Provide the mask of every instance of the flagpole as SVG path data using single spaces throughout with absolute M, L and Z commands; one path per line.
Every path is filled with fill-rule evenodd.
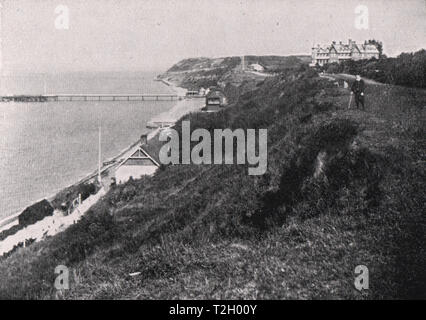
M 99 144 L 98 148 L 99 152 L 98 157 L 98 180 L 100 185 L 101 183 L 101 125 L 99 125 Z

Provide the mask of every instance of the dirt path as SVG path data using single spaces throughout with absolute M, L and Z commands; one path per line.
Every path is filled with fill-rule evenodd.
M 400 148 L 408 153 L 412 150 L 417 150 L 417 155 L 414 155 L 420 162 L 426 155 L 424 151 L 420 152 L 419 143 L 426 145 L 425 138 L 413 139 L 413 133 L 418 132 L 419 136 L 426 125 L 426 90 L 422 89 L 410 88 L 379 83 L 368 79 L 364 79 L 366 83 L 366 92 L 365 101 L 366 107 L 365 111 L 355 109 L 354 101 L 352 101 L 352 108 L 348 110 L 348 103 L 350 98 L 349 89 L 339 88 L 341 94 L 337 96 L 335 102 L 345 111 L 339 112 L 337 116 L 352 119 L 360 125 L 359 143 L 379 152 L 385 148 L 390 147 L 395 147 Z M 334 79 L 340 78 L 338 74 Z
M 354 81 L 356 77 L 354 75 L 346 74 L 340 73 L 342 74 L 331 75 L 334 76 L 338 79 L 348 80 L 350 81 Z M 366 84 L 375 85 L 386 85 L 383 83 L 381 83 L 374 80 L 362 77 L 362 78 Z
M 20 243 L 25 244 L 26 241 L 31 240 L 37 242 L 42 240 L 49 236 L 53 236 L 65 230 L 70 226 L 78 221 L 101 197 L 105 195 L 105 190 L 101 189 L 97 194 L 92 195 L 84 201 L 70 214 L 65 217 L 62 212 L 56 210 L 52 216 L 48 216 L 34 224 L 30 225 L 1 241 L 0 242 L 0 256 L 10 251 Z
M 320 77 L 328 79 L 331 81 L 334 81 L 339 79 L 347 81 L 354 81 L 356 77 L 354 75 L 341 73 L 339 74 L 332 74 L 322 73 L 324 74 L 320 74 Z M 375 85 L 379 85 L 381 86 L 386 85 L 386 84 L 378 82 L 374 80 L 362 77 L 362 78 L 366 84 Z

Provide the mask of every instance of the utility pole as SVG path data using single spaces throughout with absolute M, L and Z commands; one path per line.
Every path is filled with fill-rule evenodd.
M 99 142 L 98 151 L 99 149 L 98 160 L 98 180 L 100 185 L 102 185 L 101 182 L 102 182 L 101 179 L 101 125 L 99 125 L 99 139 L 98 144 Z
M 3 23 L 3 5 L 1 0 L 0 1 L 0 94 L 3 94 L 2 80 L 3 72 L 3 57 L 2 53 L 3 45 L 2 41 L 3 37 L 3 27 L 2 29 Z

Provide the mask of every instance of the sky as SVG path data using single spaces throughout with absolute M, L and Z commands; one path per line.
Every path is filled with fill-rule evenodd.
M 0 0 L 1 7 L 0 36 L 0 66 L 3 73 L 36 72 L 102 71 L 150 71 L 165 70 L 183 58 L 204 56 L 209 57 L 219 57 L 235 55 L 279 55 L 310 54 L 312 45 L 317 43 L 328 44 L 333 40 L 347 42 L 348 38 L 361 42 L 367 39 L 377 39 L 383 42 L 385 55 L 394 56 L 402 52 L 412 52 L 426 47 L 426 0 L 420 0 L 287 0 L 89 0 Z M 355 10 L 360 4 L 368 8 L 368 24 L 361 29 L 355 23 L 361 14 Z M 68 10 L 68 25 L 62 9 L 57 6 L 65 6 Z

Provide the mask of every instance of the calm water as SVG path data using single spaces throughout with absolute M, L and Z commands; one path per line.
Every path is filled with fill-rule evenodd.
M 50 195 L 62 188 L 71 184 L 97 168 L 98 146 L 98 125 L 102 125 L 102 156 L 103 160 L 116 155 L 123 149 L 138 139 L 143 132 L 147 132 L 146 124 L 152 117 L 173 107 L 175 102 L 160 101 L 128 102 L 124 101 L 84 102 L 67 102 L 27 103 L 0 103 L 0 198 L 0 219 L 22 210 L 36 200 Z M 104 73 L 100 74 L 73 74 L 61 76 L 52 76 L 34 75 L 26 77 L 2 77 L 1 93 L 16 94 L 31 93 L 36 94 L 45 93 L 170 93 L 171 89 L 161 83 L 153 81 L 155 74 L 138 73 L 134 74 Z

